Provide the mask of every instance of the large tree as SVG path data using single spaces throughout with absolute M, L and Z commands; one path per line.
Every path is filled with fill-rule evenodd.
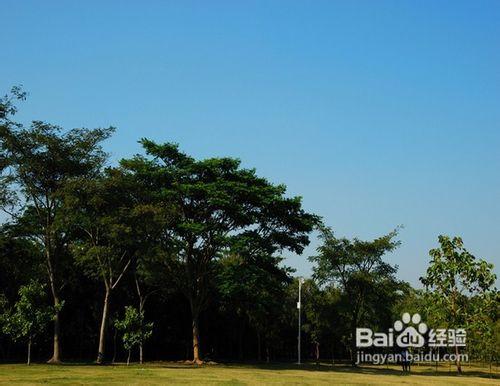
M 485 340 L 488 332 L 488 327 L 493 327 L 493 323 L 485 320 L 498 309 L 498 293 L 495 287 L 496 276 L 493 272 L 493 265 L 477 258 L 466 250 L 460 237 L 452 237 L 440 235 L 438 239 L 440 246 L 430 251 L 431 260 L 425 276 L 419 278 L 429 292 L 432 303 L 436 305 L 435 312 L 438 314 L 436 318 L 445 324 L 447 328 L 453 329 L 471 327 L 473 331 L 477 329 L 482 330 Z M 459 346 L 455 345 L 457 371 L 461 373 L 461 366 L 459 352 Z
M 139 254 L 146 249 L 145 244 L 155 241 L 151 237 L 162 223 L 159 219 L 164 219 L 165 212 L 149 204 L 143 189 L 133 177 L 116 168 L 109 168 L 101 175 L 92 179 L 78 178 L 68 184 L 64 192 L 65 202 L 65 220 L 70 228 L 74 228 L 75 239 L 71 244 L 71 249 L 77 263 L 89 277 L 100 280 L 103 284 L 104 292 L 97 357 L 96 362 L 101 364 L 104 360 L 107 324 L 112 295 Z
M 308 235 L 317 220 L 316 216 L 307 213 L 302 209 L 300 197 L 285 197 L 286 188 L 282 185 L 273 185 L 263 178 L 257 176 L 255 170 L 241 168 L 239 160 L 230 158 L 213 158 L 197 160 L 180 151 L 176 145 L 170 143 L 158 144 L 148 140 L 141 140 L 148 157 L 138 156 L 131 160 L 122 161 L 122 165 L 132 171 L 149 186 L 158 190 L 158 205 L 175 205 L 178 216 L 173 224 L 165 228 L 163 262 L 172 280 L 188 299 L 192 318 L 193 362 L 201 363 L 199 317 L 208 304 L 210 283 L 214 276 L 214 262 L 225 251 L 246 249 L 245 256 L 264 252 L 271 255 L 280 250 L 287 249 L 300 254 L 309 241 Z
M 49 362 L 56 363 L 61 360 L 60 337 L 60 323 L 61 288 L 64 280 L 60 272 L 60 265 L 68 234 L 59 225 L 61 207 L 63 202 L 61 193 L 68 181 L 78 177 L 94 178 L 107 158 L 99 144 L 111 135 L 113 128 L 101 129 L 75 129 L 64 131 L 60 127 L 34 120 L 28 128 L 12 121 L 12 116 L 16 111 L 12 98 L 23 99 L 25 95 L 18 89 L 13 89 L 13 97 L 0 100 L 0 206 L 13 218 L 29 217 L 34 229 L 33 237 L 37 239 L 43 251 L 48 279 L 55 310 L 54 321 L 53 354 Z
M 393 294 L 398 284 L 395 278 L 397 268 L 384 261 L 382 256 L 398 247 L 399 242 L 395 240 L 397 230 L 371 241 L 366 241 L 357 239 L 337 238 L 329 228 L 322 227 L 320 237 L 323 243 L 318 248 L 318 254 L 309 258 L 315 265 L 313 269 L 313 276 L 321 285 L 330 283 L 341 288 L 346 297 L 346 307 L 348 311 L 348 321 L 350 328 L 350 342 L 351 362 L 355 366 L 356 356 L 356 329 L 361 323 L 366 321 L 372 310 L 371 304 L 379 306 L 385 303 L 380 299 Z

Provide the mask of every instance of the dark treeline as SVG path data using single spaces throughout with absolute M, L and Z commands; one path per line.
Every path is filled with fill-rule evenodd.
M 115 129 L 65 129 L 35 120 L 27 127 L 15 122 L 16 103 L 26 97 L 18 87 L 0 101 L 0 205 L 7 216 L 0 229 L 0 360 L 9 361 L 26 359 L 26 347 L 36 361 L 94 360 L 98 363 L 129 360 L 189 360 L 199 363 L 209 360 L 259 361 L 296 360 L 298 279 L 293 277 L 294 271 L 283 264 L 283 255 L 290 252 L 300 255 L 316 229 L 322 241 L 316 255 L 308 258 L 314 263 L 314 276 L 304 282 L 302 289 L 302 356 L 306 359 L 337 361 L 354 360 L 356 327 L 363 326 L 382 331 L 390 328 L 403 312 L 420 312 L 426 319 L 450 326 L 465 325 L 478 336 L 489 336 L 467 348 L 478 357 L 494 360 L 498 350 L 498 298 L 492 266 L 466 252 L 459 238 L 441 237 L 439 249 L 431 251 L 431 264 L 422 282 L 427 290 L 417 290 L 397 278 L 397 268 L 384 261 L 384 255 L 399 247 L 398 229 L 371 241 L 340 239 L 315 215 L 303 210 L 300 197 L 288 197 L 285 186 L 272 184 L 231 157 L 197 160 L 181 151 L 177 145 L 142 139 L 143 153 L 110 166 L 102 144 Z

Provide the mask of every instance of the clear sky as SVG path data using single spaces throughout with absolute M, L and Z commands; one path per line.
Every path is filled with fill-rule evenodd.
M 274 182 L 287 184 L 290 194 L 303 196 L 305 208 L 322 216 L 338 235 L 374 238 L 403 223 L 400 248 L 387 259 L 400 266 L 399 277 L 416 284 L 428 265 L 428 250 L 436 245 L 438 234 L 461 235 L 469 251 L 496 264 L 499 274 L 500 256 L 500 1 L 492 1 L 198 1 L 1 1 L 0 90 L 4 94 L 13 84 L 23 84 L 31 96 L 21 107 L 20 120 L 42 119 L 68 128 L 116 125 L 118 132 L 106 145 L 114 160 L 139 152 L 137 140 L 141 137 L 180 143 L 182 149 L 197 157 L 234 156 Z M 318 242 L 314 241 L 303 257 L 289 257 L 288 264 L 307 276 L 311 268 L 305 256 L 313 254 Z

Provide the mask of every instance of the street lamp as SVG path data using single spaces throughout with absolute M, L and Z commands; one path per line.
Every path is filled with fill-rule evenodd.
M 298 350 L 297 348 L 298 356 L 298 363 L 300 366 L 301 362 L 301 289 L 303 282 L 304 284 L 304 280 L 303 276 L 298 278 L 299 285 L 298 300 L 297 304 L 298 314 Z

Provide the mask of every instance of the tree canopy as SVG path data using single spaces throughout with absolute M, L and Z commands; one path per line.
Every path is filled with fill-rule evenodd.
M 309 242 L 308 235 L 318 221 L 317 217 L 304 211 L 299 197 L 285 197 L 286 188 L 282 185 L 273 185 L 263 178 L 257 176 L 255 170 L 241 168 L 239 160 L 230 158 L 213 158 L 199 161 L 181 152 L 174 143 L 159 144 L 143 138 L 142 143 L 148 157 L 138 156 L 130 160 L 122 160 L 122 167 L 135 175 L 146 186 L 153 187 L 157 192 L 158 205 L 175 208 L 175 221 L 165 228 L 164 246 L 162 260 L 172 280 L 188 299 L 192 316 L 193 348 L 193 360 L 200 363 L 199 340 L 199 316 L 210 300 L 209 294 L 210 282 L 213 278 L 214 261 L 220 258 L 225 251 L 231 251 L 248 258 L 257 258 L 263 254 L 271 255 L 285 249 L 300 253 Z

